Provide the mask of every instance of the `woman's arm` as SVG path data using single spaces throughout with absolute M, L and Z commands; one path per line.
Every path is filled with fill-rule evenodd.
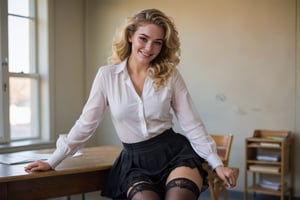
M 180 125 L 183 130 L 185 135 L 189 140 L 192 146 L 198 155 L 206 160 L 211 167 L 211 168 L 215 170 L 217 174 L 225 183 L 228 188 L 235 187 L 236 183 L 236 178 L 231 168 L 223 166 L 223 163 L 217 153 L 216 144 L 212 137 L 208 133 L 194 105 L 191 97 L 188 91 L 184 81 L 182 77 L 178 71 L 174 70 L 173 88 L 174 88 L 172 103 L 172 107 Z
M 105 110 L 108 104 L 105 92 L 103 88 L 104 83 L 103 79 L 103 75 L 100 68 L 94 80 L 90 94 L 88 99 L 79 118 L 71 129 L 68 135 L 61 135 L 58 139 L 56 143 L 56 149 L 49 159 L 45 162 L 41 161 L 37 161 L 32 163 L 25 167 L 25 170 L 34 171 L 40 170 L 44 171 L 53 168 L 53 169 L 63 160 L 67 157 L 76 153 L 91 137 L 95 131 L 98 126 L 100 122 L 103 118 Z
M 215 141 L 212 138 L 208 133 L 203 122 L 202 121 L 193 102 L 188 90 L 183 79 L 178 70 L 174 70 L 174 74 L 172 82 L 173 92 L 172 103 L 172 107 L 180 125 L 183 130 L 183 134 L 187 137 L 197 154 L 208 162 L 210 166 L 214 169 L 218 166 L 222 166 L 223 164 L 221 160 L 217 154 L 216 145 Z

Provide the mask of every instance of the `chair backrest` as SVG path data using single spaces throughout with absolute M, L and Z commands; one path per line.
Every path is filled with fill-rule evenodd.
M 217 147 L 217 152 L 220 157 L 222 160 L 224 164 L 224 166 L 228 166 L 229 161 L 229 157 L 231 149 L 232 142 L 233 140 L 233 136 L 232 134 L 222 135 L 215 134 L 211 134 L 212 138 L 215 140 Z

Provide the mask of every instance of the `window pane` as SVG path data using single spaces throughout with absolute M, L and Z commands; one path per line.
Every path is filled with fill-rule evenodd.
M 30 71 L 30 20 L 25 18 L 21 18 L 12 16 L 9 16 L 9 67 L 9 71 L 12 72 L 20 72 L 29 73 Z
M 28 17 L 30 13 L 30 0 L 8 0 L 8 13 L 18 15 L 26 16 Z
M 36 86 L 36 80 L 28 78 L 21 78 L 11 77 L 10 80 L 10 118 L 11 138 L 16 139 L 34 137 L 37 132 L 35 122 L 36 117 L 34 117 L 36 110 L 33 108 L 37 107 L 34 99 L 36 95 L 33 95 L 33 91 L 35 90 Z

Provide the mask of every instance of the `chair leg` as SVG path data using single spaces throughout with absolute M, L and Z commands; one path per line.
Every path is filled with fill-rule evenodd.
M 217 199 L 219 198 L 219 183 L 217 182 L 214 183 L 215 190 L 215 194 Z
M 216 194 L 215 188 L 212 182 L 210 181 L 209 182 L 210 197 L 210 200 L 218 200 Z
M 226 188 L 223 186 L 222 190 L 223 188 L 223 196 L 224 200 L 228 200 L 228 197 Z

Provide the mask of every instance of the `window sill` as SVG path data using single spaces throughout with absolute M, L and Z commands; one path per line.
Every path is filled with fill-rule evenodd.
M 5 144 L 0 144 L 0 153 L 9 153 L 28 150 L 33 150 L 49 148 L 54 148 L 55 146 L 55 141 L 46 141 L 37 139 L 34 139 L 30 140 L 16 141 Z

